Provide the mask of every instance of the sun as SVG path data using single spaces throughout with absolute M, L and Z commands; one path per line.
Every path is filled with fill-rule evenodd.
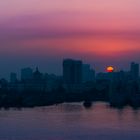
M 106 71 L 110 73 L 114 71 L 114 68 L 112 66 L 108 66 L 106 69 Z

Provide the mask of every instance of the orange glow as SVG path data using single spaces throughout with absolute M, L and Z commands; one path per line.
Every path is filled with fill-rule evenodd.
M 107 72 L 113 72 L 114 70 L 115 69 L 111 66 L 108 66 L 107 68 Z

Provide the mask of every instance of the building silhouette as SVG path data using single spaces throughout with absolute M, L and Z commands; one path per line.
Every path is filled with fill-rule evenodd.
M 41 91 L 45 91 L 46 87 L 46 82 L 44 78 L 43 79 L 43 74 L 40 72 L 38 68 L 36 68 L 36 69 L 33 73 L 32 78 L 24 82 L 25 91 L 26 90 Z
M 21 69 L 21 80 L 28 80 L 32 79 L 33 75 L 33 70 L 29 67 Z
M 83 64 L 82 71 L 82 79 L 83 83 L 87 82 L 91 82 L 95 81 L 95 71 L 92 69 L 91 69 L 89 64 Z
M 139 64 L 138 64 L 134 62 L 131 63 L 130 72 L 131 77 L 133 80 L 137 80 L 139 77 Z
M 21 79 L 17 79 L 17 73 L 10 73 L 10 83 L 4 79 L 0 79 L 0 90 L 1 94 L 0 99 L 0 105 L 7 105 L 11 106 L 16 105 L 16 106 L 20 105 L 20 106 L 24 105 L 27 106 L 32 104 L 35 105 L 42 105 L 58 103 L 62 102 L 85 101 L 105 101 L 109 102 L 113 106 L 118 106 L 118 107 L 126 105 L 131 105 L 136 107 L 140 107 L 140 89 L 139 68 L 139 64 L 132 62 L 130 66 L 130 71 L 117 71 L 97 73 L 95 77 L 95 71 L 91 68 L 89 64 L 84 64 L 81 60 L 67 59 L 63 59 L 63 76 L 56 76 L 55 74 L 41 73 L 37 67 L 34 71 L 30 68 L 25 68 L 21 70 Z
M 16 83 L 17 81 L 17 74 L 12 72 L 10 75 L 10 82 L 12 83 Z
M 82 82 L 82 61 L 78 60 L 67 59 L 63 60 L 63 78 L 64 84 L 81 84 Z
M 35 72 L 33 72 L 33 80 L 38 81 L 43 79 L 43 75 L 39 70 L 37 66 Z

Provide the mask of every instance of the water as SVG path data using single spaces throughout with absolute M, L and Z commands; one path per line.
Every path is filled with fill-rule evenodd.
M 95 104 L 89 109 L 85 109 L 82 105 L 82 103 L 60 104 L 62 105 L 55 106 L 43 107 L 18 110 L 13 109 L 7 110 L 0 110 L 0 140 L 133 140 L 140 140 L 140 110 L 134 110 L 130 107 L 127 107 L 122 110 L 115 109 L 111 108 L 105 103 L 99 102 Z

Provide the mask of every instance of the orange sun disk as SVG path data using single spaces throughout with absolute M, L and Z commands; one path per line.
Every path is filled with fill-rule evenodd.
M 114 70 L 115 69 L 111 66 L 108 66 L 106 70 L 108 71 L 106 72 L 113 72 Z

